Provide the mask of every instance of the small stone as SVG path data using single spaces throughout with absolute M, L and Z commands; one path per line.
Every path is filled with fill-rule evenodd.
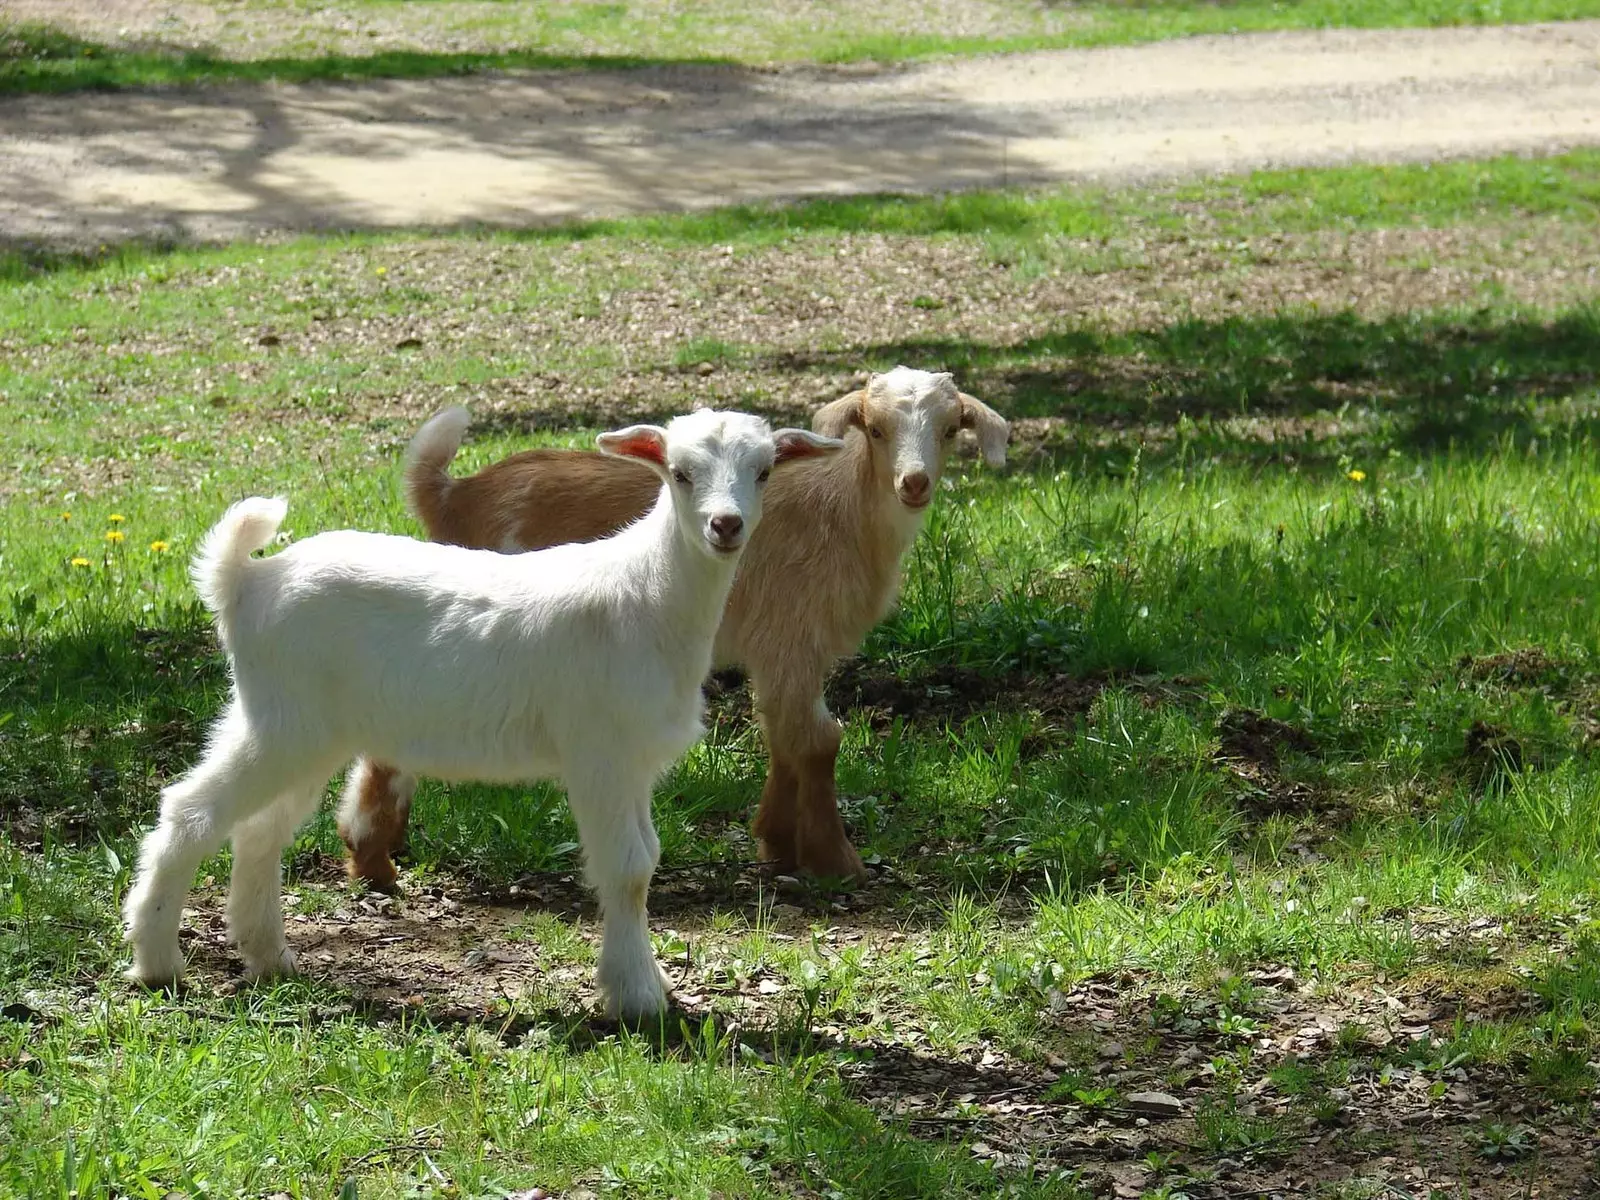
M 1181 1116 L 1184 1111 L 1184 1104 L 1181 1099 L 1166 1093 L 1149 1091 L 1131 1093 L 1126 1098 L 1126 1105 L 1132 1111 L 1160 1118 L 1173 1118 Z
M 710 376 L 715 370 L 714 365 L 708 361 L 703 361 L 698 364 L 696 370 L 700 376 Z

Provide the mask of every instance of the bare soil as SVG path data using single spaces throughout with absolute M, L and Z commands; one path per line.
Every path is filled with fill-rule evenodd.
M 1600 21 L 1516 27 L 1275 33 L 1199 38 L 1134 47 L 992 56 L 909 66 L 771 69 L 676 66 L 605 72 L 526 72 L 437 80 L 23 97 L 0 102 L 0 238 L 90 243 L 133 237 L 219 239 L 287 230 L 522 225 L 587 215 L 665 211 L 757 200 L 888 191 L 925 192 L 1081 179 L 1136 179 L 1277 165 L 1420 159 L 1567 148 L 1600 140 Z

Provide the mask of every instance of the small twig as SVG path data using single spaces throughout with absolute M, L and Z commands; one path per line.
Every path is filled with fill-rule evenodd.
M 420 1153 L 423 1161 L 438 1182 L 446 1187 L 450 1187 L 450 1181 L 430 1158 L 424 1148 Z
M 349 1161 L 346 1168 L 353 1170 L 378 1159 L 405 1152 L 425 1154 L 429 1150 L 437 1149 L 439 1144 L 436 1140 L 429 1142 L 411 1142 L 386 1145 L 365 1153 Z

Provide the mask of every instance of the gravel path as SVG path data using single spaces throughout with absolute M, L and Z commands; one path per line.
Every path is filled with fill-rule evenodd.
M 801 195 L 958 189 L 1079 179 L 1129 179 L 1275 165 L 1432 158 L 1553 149 L 1600 142 L 1600 20 L 1524 27 L 1282 33 L 1195 39 L 1124 48 L 1033 53 L 887 68 L 792 69 L 666 68 L 621 72 L 505 74 L 442 80 L 28 97 L 0 101 L 0 238 L 82 243 L 134 236 L 218 239 L 282 230 L 531 223 L 583 215 L 657 211 Z

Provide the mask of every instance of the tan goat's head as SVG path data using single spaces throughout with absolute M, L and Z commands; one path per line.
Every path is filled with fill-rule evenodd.
M 877 476 L 891 483 L 896 497 L 908 510 L 921 513 L 931 501 L 959 428 L 975 430 L 985 461 L 994 468 L 1004 464 L 1009 428 L 1004 418 L 977 399 L 958 390 L 950 373 L 934 373 L 902 366 L 870 378 L 865 388 L 827 404 L 812 417 L 815 432 L 839 438 L 852 426 L 864 431 Z

